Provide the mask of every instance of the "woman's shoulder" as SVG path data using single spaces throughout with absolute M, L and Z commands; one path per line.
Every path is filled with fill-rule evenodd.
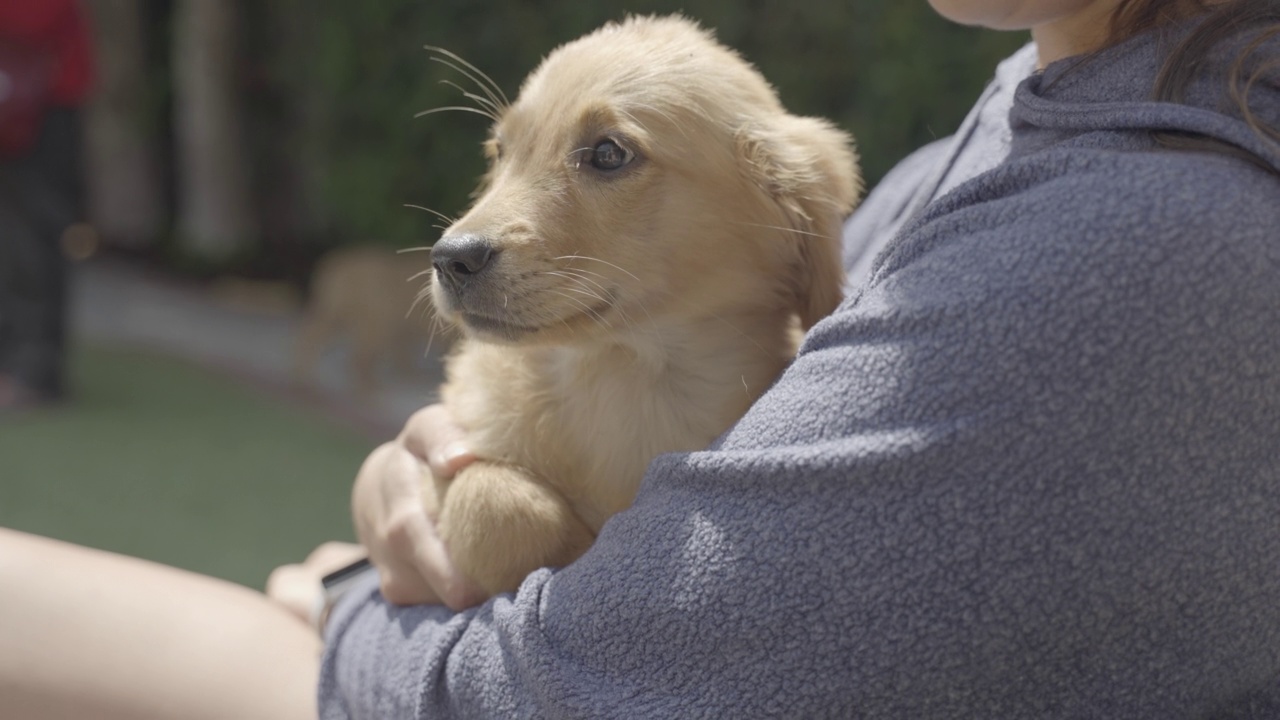
M 1087 138 L 1079 139 L 1083 147 L 1062 149 L 1051 153 L 1026 168 L 1010 167 L 1009 177 L 1015 184 L 1023 172 L 1027 175 L 1025 188 L 1009 197 L 1011 204 L 1028 209 L 1030 220 L 1057 225 L 1067 232 L 1074 228 L 1108 236 L 1113 242 L 1158 234 L 1172 242 L 1180 238 L 1201 244 L 1243 236 L 1271 238 L 1280 222 L 1280 169 L 1265 169 L 1247 159 L 1227 153 L 1152 148 L 1145 150 L 1087 146 Z
M 985 216 L 1002 224 L 1048 226 L 1069 235 L 1073 230 L 1130 232 L 1146 229 L 1189 231 L 1216 225 L 1274 230 L 1280 213 L 1280 169 L 1266 169 L 1241 157 L 1224 153 L 1149 148 L 1109 147 L 1100 139 L 1083 137 L 1068 145 L 1010 162 L 960 188 L 930 208 L 919 220 L 936 221 L 958 214 L 971 221 Z
M 1280 216 L 1280 176 L 1234 156 L 1213 153 L 1078 146 L 1054 148 L 1032 157 L 1012 161 L 965 184 L 929 206 L 904 229 L 896 243 L 880 256 L 872 281 L 883 280 L 908 269 L 950 277 L 958 272 L 990 282 L 1027 281 L 1053 284 L 1077 282 L 1096 273 L 1144 274 L 1155 264 L 1192 271 L 1217 255 L 1240 258 L 1242 267 L 1251 263 L 1280 265 L 1280 246 L 1276 245 Z

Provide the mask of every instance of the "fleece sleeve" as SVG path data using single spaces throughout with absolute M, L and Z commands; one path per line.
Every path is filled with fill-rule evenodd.
M 931 188 L 927 181 L 941 170 L 940 166 L 952 150 L 956 139 L 950 136 L 935 141 L 917 150 L 893 168 L 875 187 L 845 224 L 842 235 L 842 258 L 845 271 L 847 292 L 862 286 L 866 282 L 875 258 L 888 242 L 892 240 L 905 222 L 912 206 L 929 198 L 916 196 L 929 193 Z
M 437 608 L 395 608 L 369 590 L 340 610 L 324 661 L 321 696 L 324 718 L 581 717 L 1228 717 L 1277 702 L 1274 679 L 1280 675 L 1280 489 L 1280 332 L 1280 243 L 1276 180 L 1233 161 L 1076 152 L 1008 166 L 959 188 L 911 223 L 879 259 L 869 284 L 811 332 L 797 361 L 740 422 L 707 451 L 662 456 L 652 465 L 634 506 L 608 522 L 593 549 L 571 567 L 534 573 L 517 592 L 456 616 Z

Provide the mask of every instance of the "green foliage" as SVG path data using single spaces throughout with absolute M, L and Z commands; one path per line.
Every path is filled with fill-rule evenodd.
M 280 74 L 311 94 L 310 112 L 323 113 L 323 120 L 306 124 L 313 136 L 308 150 L 320 160 L 321 196 L 331 235 L 338 242 L 378 240 L 401 246 L 429 244 L 439 233 L 434 216 L 402 207 L 410 202 L 456 216 L 462 212 L 483 165 L 479 147 L 487 132 L 487 120 L 471 113 L 438 113 L 414 120 L 417 111 L 465 103 L 457 90 L 440 81 L 467 82 L 458 73 L 430 60 L 424 44 L 451 49 L 489 74 L 511 96 L 523 78 L 550 49 L 626 14 L 682 12 L 717 30 L 718 37 L 753 61 L 779 89 L 786 105 L 797 113 L 827 116 L 856 134 L 868 181 L 873 182 L 915 147 L 952 132 L 992 72 L 996 62 L 1026 40 L 1020 35 L 986 33 L 947 24 L 922 2 L 886 0 L 792 2 L 788 0 L 640 0 L 585 3 L 574 0 L 552 0 L 535 4 L 520 1 L 406 0 L 284 0 L 291 22 L 303 23 L 310 33 L 304 63 L 294 62 Z M 287 135 L 272 142 L 293 142 Z

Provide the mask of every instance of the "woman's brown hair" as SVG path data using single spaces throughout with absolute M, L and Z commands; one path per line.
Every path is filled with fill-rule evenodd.
M 1143 32 L 1164 28 L 1181 21 L 1197 18 L 1194 28 L 1167 56 L 1152 89 L 1153 100 L 1180 103 L 1209 52 L 1219 43 L 1240 33 L 1251 33 L 1252 37 L 1234 60 L 1227 77 L 1229 96 L 1251 128 L 1262 137 L 1280 145 L 1280 130 L 1257 117 L 1249 103 L 1249 94 L 1256 82 L 1280 68 L 1280 57 L 1254 58 L 1266 42 L 1280 34 L 1280 0 L 1121 0 L 1111 19 L 1111 28 L 1105 46 L 1111 46 Z M 1167 132 L 1156 132 L 1155 137 L 1161 145 L 1174 148 L 1212 150 L 1242 157 L 1277 174 L 1280 170 L 1244 149 L 1208 138 Z

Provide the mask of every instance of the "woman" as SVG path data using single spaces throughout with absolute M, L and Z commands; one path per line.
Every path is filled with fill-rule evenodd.
M 706 451 L 655 460 L 634 507 L 609 523 L 590 552 L 567 569 L 534 573 L 518 593 L 457 613 L 441 607 L 389 605 L 382 597 L 410 602 L 429 585 L 459 608 L 472 599 L 413 502 L 418 457 L 457 466 L 468 459 L 435 409 L 367 461 L 355 486 L 357 525 L 382 573 L 383 595 L 368 583 L 339 602 L 328 624 L 319 693 L 322 717 L 580 716 L 1015 717 L 1268 717 L 1280 712 L 1280 531 L 1275 448 L 1280 446 L 1280 236 L 1280 155 L 1272 130 L 1280 117 L 1275 38 L 1254 43 L 1280 19 L 1274 0 L 1176 3 L 1146 0 L 934 0 L 937 10 L 959 22 L 1032 30 L 1036 45 L 1009 59 L 956 137 L 921 149 L 885 179 L 847 226 L 851 299 L 810 334 L 796 363 L 744 419 Z M 241 673 L 241 718 L 251 695 L 292 692 L 314 668 L 314 647 L 275 619 L 268 604 L 241 597 L 199 610 L 229 629 L 252 626 L 278 656 L 229 669 L 227 648 L 173 654 L 184 672 Z M 32 598 L 0 599 L 0 618 L 29 617 L 43 595 Z M 183 605 L 197 580 L 153 582 L 175 588 L 165 606 Z M 279 596 L 296 578 L 329 563 L 320 559 L 276 577 Z M 276 664 L 297 680 L 281 689 L 254 674 Z M 61 568 L 76 552 L 43 547 Z M 179 649 L 205 636 L 187 622 Z

